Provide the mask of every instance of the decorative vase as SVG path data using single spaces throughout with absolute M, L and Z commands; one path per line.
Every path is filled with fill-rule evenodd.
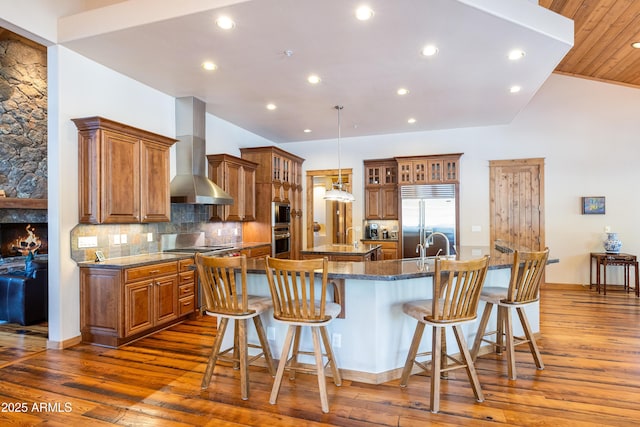
M 609 253 L 619 253 L 622 245 L 622 243 L 618 238 L 617 233 L 609 232 L 611 233 L 607 233 L 607 238 L 604 242 L 604 247 L 606 252 Z

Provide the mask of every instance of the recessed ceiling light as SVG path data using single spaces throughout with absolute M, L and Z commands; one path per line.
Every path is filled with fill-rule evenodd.
M 368 20 L 373 17 L 374 13 L 372 9 L 367 6 L 360 6 L 356 11 L 356 18 L 359 20 L 364 21 Z
M 304 131 L 302 132 L 306 133 L 310 133 L 313 131 L 310 129 L 304 129 Z
M 516 49 L 509 52 L 508 57 L 511 60 L 518 60 L 524 57 L 525 56 L 525 52 L 521 50 Z
M 202 64 L 202 68 L 208 71 L 212 71 L 217 69 L 217 65 L 215 63 L 208 61 L 207 61 Z
M 215 21 L 217 26 L 222 29 L 227 30 L 231 29 L 235 27 L 235 23 L 232 19 L 227 16 L 221 16 Z
M 407 95 L 409 92 L 409 90 L 405 88 L 400 88 L 397 90 L 397 94 L 400 95 Z
M 269 110 L 274 110 L 278 107 L 275 104 L 271 103 L 270 103 L 266 105 L 266 108 Z
M 515 85 L 510 88 L 510 93 L 517 93 L 521 91 L 521 87 L 517 85 Z
M 631 44 L 632 47 L 636 49 L 640 49 L 640 42 L 635 42 Z
M 406 121 L 410 124 L 414 124 L 416 121 L 416 119 L 414 118 L 410 118 Z
M 314 74 L 313 74 L 309 76 L 308 75 L 307 81 L 311 84 L 316 84 L 320 83 L 321 80 L 320 77 Z
M 421 52 L 423 56 L 432 56 L 438 53 L 438 49 L 436 46 L 432 45 L 425 45 L 421 51 Z

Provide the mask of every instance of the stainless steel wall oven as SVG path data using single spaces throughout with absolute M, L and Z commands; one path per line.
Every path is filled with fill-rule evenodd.
M 287 225 L 285 226 L 281 225 L 279 226 L 274 226 L 272 229 L 272 252 L 274 257 L 279 258 L 289 258 L 290 256 L 291 235 L 290 234 L 289 226 Z

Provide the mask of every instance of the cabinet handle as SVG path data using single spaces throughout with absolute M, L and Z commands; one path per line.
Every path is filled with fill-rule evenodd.
M 160 270 L 154 270 L 150 271 L 150 274 L 156 274 L 160 272 Z

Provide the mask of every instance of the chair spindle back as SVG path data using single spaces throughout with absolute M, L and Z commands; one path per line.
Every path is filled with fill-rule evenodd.
M 549 255 L 549 249 L 547 248 L 543 251 L 533 252 L 515 251 L 511 274 L 511 278 L 507 298 L 502 302 L 509 303 L 517 303 L 519 304 L 533 302 L 539 300 L 539 291 L 544 271 Z
M 471 320 L 477 317 L 477 308 L 481 291 L 488 267 L 489 255 L 482 258 L 465 261 L 446 260 L 436 259 L 434 278 L 435 282 L 432 315 L 425 320 L 444 323 Z
M 250 314 L 256 311 L 248 309 L 248 298 L 246 290 L 246 256 L 242 255 L 238 257 L 221 257 L 207 256 L 200 254 L 196 254 L 195 262 L 197 267 L 200 282 L 201 282 L 205 305 L 206 310 L 235 315 Z M 240 291 L 236 282 L 236 270 L 240 269 L 241 281 Z
M 266 257 L 267 276 L 273 301 L 274 311 L 274 318 L 281 320 L 305 322 L 311 323 L 328 321 L 330 317 L 325 314 L 328 270 L 327 272 L 328 258 L 322 258 L 307 260 L 291 260 Z M 321 275 L 317 278 L 318 269 Z M 320 289 L 316 289 L 319 284 Z M 317 306 L 316 301 L 320 302 Z

